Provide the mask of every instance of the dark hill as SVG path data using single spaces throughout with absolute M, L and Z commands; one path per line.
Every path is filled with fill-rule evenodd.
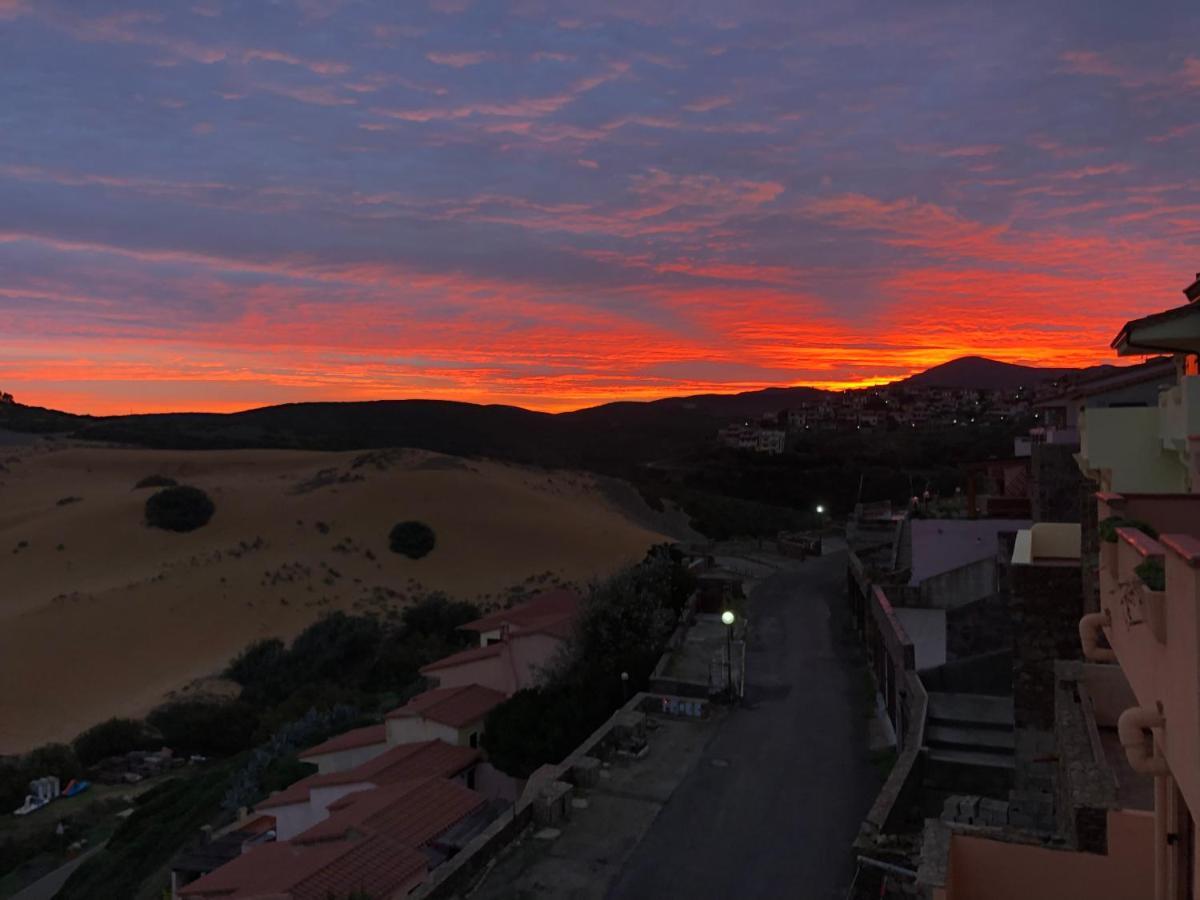
M 810 387 L 790 387 L 731 394 L 706 394 L 644 402 L 618 402 L 556 415 L 507 406 L 424 400 L 298 403 L 266 407 L 228 414 L 182 413 L 104 417 L 80 416 L 16 404 L 0 405 L 0 429 L 29 432 L 60 432 L 84 439 L 172 449 L 275 448 L 338 450 L 407 446 L 466 456 L 487 456 L 520 462 L 624 471 L 637 464 L 689 452 L 712 440 L 716 428 L 730 420 L 772 414 L 825 393 Z M 1012 388 L 1057 377 L 1070 370 L 1030 368 L 972 356 L 945 364 L 905 380 L 906 385 L 987 388 Z
M 953 360 L 902 380 L 901 385 L 912 387 L 934 387 L 980 389 L 1013 390 L 1023 386 L 1027 387 L 1064 376 L 1076 370 L 1065 368 L 1043 368 L 1018 365 L 976 356 L 970 356 Z

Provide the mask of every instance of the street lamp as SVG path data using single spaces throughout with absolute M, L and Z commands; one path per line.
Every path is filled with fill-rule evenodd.
M 823 515 L 825 511 L 825 506 L 819 503 L 816 507 L 816 511 L 818 515 Z
M 735 621 L 735 614 L 730 610 L 725 610 L 721 616 L 721 621 L 727 628 L 727 689 L 730 702 L 732 702 L 734 695 L 732 676 L 732 638 L 733 628 Z
M 620 678 L 622 683 L 624 702 L 628 703 L 629 697 L 628 689 L 629 675 L 628 671 L 622 671 L 620 674 Z

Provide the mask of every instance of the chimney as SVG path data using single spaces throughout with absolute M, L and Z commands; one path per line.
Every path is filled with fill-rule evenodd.
M 1187 287 L 1184 290 L 1185 295 L 1190 302 L 1194 302 L 1200 299 L 1200 273 L 1197 273 L 1195 281 Z

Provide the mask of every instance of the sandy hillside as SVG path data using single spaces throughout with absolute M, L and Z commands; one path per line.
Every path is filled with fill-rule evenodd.
M 85 448 L 3 448 L 0 458 L 0 754 L 21 751 L 47 741 L 70 739 L 81 730 L 112 715 L 144 713 L 170 691 L 218 670 L 251 639 L 292 635 L 329 609 L 385 611 L 433 589 L 483 603 L 496 602 L 517 585 L 529 590 L 556 581 L 582 582 L 639 558 L 661 535 L 628 519 L 584 474 L 526 469 L 414 451 L 387 451 L 368 454 L 277 451 L 188 452 Z M 133 490 L 137 480 L 158 473 L 207 490 L 218 508 L 209 525 L 188 535 L 163 532 L 143 525 L 143 507 L 153 489 Z M 413 562 L 388 550 L 387 535 L 394 522 L 409 518 L 428 522 L 437 532 L 438 546 L 427 558 Z

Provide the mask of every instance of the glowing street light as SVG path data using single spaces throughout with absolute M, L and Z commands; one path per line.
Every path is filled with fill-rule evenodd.
M 825 511 L 825 506 L 819 503 L 816 507 L 816 511 L 818 515 L 823 515 Z
M 721 615 L 721 621 L 727 628 L 727 654 L 726 658 L 727 666 L 727 689 L 729 701 L 732 702 L 734 695 L 734 691 L 732 679 L 732 636 L 735 619 L 735 613 L 731 610 L 724 610 Z

